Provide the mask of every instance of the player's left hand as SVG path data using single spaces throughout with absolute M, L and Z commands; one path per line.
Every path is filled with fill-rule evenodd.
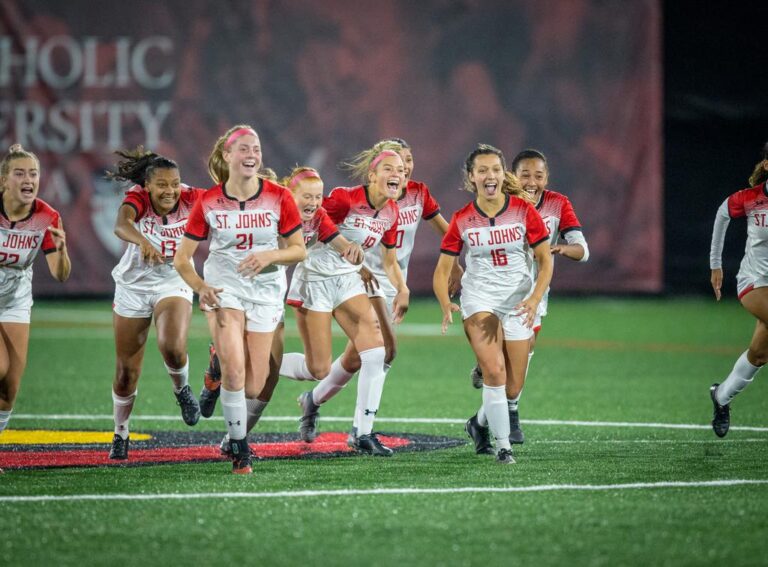
M 448 284 L 449 297 L 453 298 L 459 291 L 461 287 L 461 282 L 464 272 L 463 268 L 459 264 L 458 262 L 455 262 L 452 267 L 449 277 Z
M 445 335 L 447 331 L 448 327 L 453 321 L 452 314 L 460 311 L 460 307 L 454 303 L 450 303 L 448 309 L 443 311 L 443 317 L 442 321 L 441 330 L 442 334 Z
M 359 265 L 363 263 L 364 257 L 364 251 L 362 247 L 358 243 L 354 242 L 350 242 L 348 248 L 340 255 L 350 263 L 354 265 Z
M 362 280 L 367 293 L 371 294 L 374 293 L 379 286 L 379 284 L 376 278 L 369 269 L 364 266 L 359 270 L 359 274 Z
M 252 277 L 258 274 L 273 263 L 273 256 L 271 250 L 250 253 L 238 266 L 238 272 L 245 277 Z
M 395 297 L 392 308 L 393 312 L 393 317 L 392 322 L 395 324 L 399 324 L 403 319 L 409 307 L 409 291 L 400 291 Z
M 66 246 L 66 234 L 63 227 L 63 221 L 59 218 L 59 227 L 57 228 L 51 225 L 46 228 L 50 233 L 57 251 L 62 251 Z
M 531 297 L 529 297 L 516 305 L 514 309 L 515 315 L 519 316 L 523 316 L 523 323 L 527 328 L 532 328 L 535 321 L 537 309 L 538 309 L 539 301 Z

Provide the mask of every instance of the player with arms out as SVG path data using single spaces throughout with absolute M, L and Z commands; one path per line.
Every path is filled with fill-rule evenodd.
M 535 208 L 525 199 L 519 182 L 515 176 L 507 172 L 502 152 L 492 146 L 481 144 L 466 158 L 464 171 L 465 187 L 476 195 L 476 199 L 455 213 L 441 244 L 441 253 L 433 278 L 433 288 L 443 313 L 442 327 L 444 333 L 458 307 L 450 301 L 448 282 L 453 260 L 466 247 L 466 270 L 462 280 L 461 309 L 465 332 L 483 372 L 483 402 L 478 414 L 467 421 L 467 431 L 473 439 L 477 453 L 493 453 L 488 437 L 488 427 L 496 440 L 496 460 L 503 464 L 515 463 L 509 438 L 510 430 L 506 399 L 507 384 L 518 390 L 522 387 L 528 360 L 529 343 L 539 304 L 551 280 L 553 263 L 546 226 Z M 538 265 L 538 274 L 534 277 L 530 262 L 530 249 Z M 488 423 L 487 427 L 478 427 L 478 423 Z
M 289 265 L 305 259 L 306 251 L 301 232 L 301 220 L 293 198 L 287 189 L 258 175 L 263 158 L 259 135 L 249 125 L 237 125 L 218 139 L 209 158 L 209 172 L 217 185 L 205 192 L 192 211 L 174 265 L 184 279 L 197 294 L 202 308 L 215 311 L 214 343 L 221 367 L 221 402 L 230 442 L 229 452 L 232 456 L 232 473 L 249 475 L 252 471 L 252 455 L 247 440 L 247 399 L 255 399 L 263 389 L 270 367 L 270 354 L 274 334 L 283 316 L 283 300 L 287 285 L 285 272 L 277 265 Z M 204 279 L 199 276 L 190 261 L 200 242 L 210 237 L 211 241 L 204 267 Z M 280 249 L 278 238 L 284 239 L 285 247 Z
M 59 213 L 38 197 L 41 170 L 39 160 L 35 154 L 26 150 L 19 144 L 13 144 L 0 162 L 0 434 L 7 427 L 27 362 L 31 309 L 33 304 L 32 293 L 33 261 L 41 249 L 45 255 L 50 274 L 59 282 L 65 282 L 70 275 L 71 265 L 66 246 L 66 237 Z
M 188 384 L 189 366 L 187 339 L 192 312 L 193 292 L 174 269 L 173 259 L 182 237 L 192 206 L 205 191 L 182 184 L 178 166 L 174 161 L 139 147 L 134 150 L 123 150 L 115 153 L 123 158 L 107 176 L 117 181 L 135 183 L 128 191 L 118 211 L 114 233 L 128 245 L 119 263 L 112 271 L 115 287 L 113 307 L 113 322 L 116 352 L 116 370 L 112 390 L 115 431 L 109 457 L 118 460 L 127 460 L 129 448 L 129 421 L 135 402 L 149 330 L 154 317 L 159 350 L 172 383 L 183 421 L 191 426 L 198 422 L 200 415 L 198 403 Z
M 749 179 L 750 188 L 739 191 L 729 196 L 720 206 L 715 217 L 710 254 L 711 282 L 717 300 L 720 301 L 723 277 L 722 254 L 726 231 L 732 218 L 747 218 L 747 238 L 745 252 L 736 278 L 738 297 L 744 308 L 756 318 L 756 324 L 749 347 L 737 360 L 730 373 L 722 383 L 714 383 L 710 388 L 710 395 L 713 405 L 712 427 L 717 437 L 726 437 L 730 426 L 730 405 L 734 397 L 750 385 L 758 372 L 768 361 L 768 219 L 768 148 L 768 142 L 763 147 L 761 158 Z
M 523 189 L 542 217 L 550 234 L 550 249 L 553 255 L 558 255 L 580 262 L 586 262 L 589 257 L 589 250 L 578 219 L 570 201 L 565 195 L 548 189 L 549 175 L 549 166 L 544 153 L 534 149 L 525 149 L 514 157 L 512 164 L 512 170 L 521 183 Z M 512 444 L 523 444 L 524 435 L 520 425 L 518 404 L 523 390 L 511 391 L 508 383 L 507 399 L 510 424 L 510 440 Z M 533 329 L 534 335 L 531 340 L 529 355 L 529 365 L 534 353 L 535 343 L 542 325 L 542 318 L 547 315 L 548 299 L 550 291 L 549 287 L 539 305 Z M 482 388 L 483 380 L 481 368 L 477 364 L 470 374 L 473 386 L 478 389 Z M 565 239 L 565 243 L 558 243 L 560 238 Z

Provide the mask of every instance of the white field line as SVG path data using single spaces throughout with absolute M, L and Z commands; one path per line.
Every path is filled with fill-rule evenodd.
M 595 421 L 565 420 L 524 420 L 520 423 L 532 425 L 548 425 L 557 426 L 568 425 L 580 427 L 638 428 L 675 429 L 688 430 L 711 430 L 711 425 L 662 423 Z M 11 415 L 13 421 L 20 419 L 48 421 L 113 421 L 113 416 L 109 414 L 15 414 Z M 463 425 L 467 419 L 459 418 L 390 418 L 382 417 L 376 419 L 376 423 L 449 424 Z M 179 415 L 131 415 L 131 421 L 176 421 L 180 419 Z M 289 422 L 298 421 L 298 416 L 263 416 L 260 421 Z M 739 431 L 768 432 L 768 427 L 746 426 L 732 426 L 730 430 Z M 330 422 L 351 423 L 351 417 L 342 417 L 322 416 L 323 422 Z
M 648 489 L 681 488 L 712 488 L 768 484 L 768 479 L 734 479 L 727 480 L 638 483 L 633 483 L 606 485 L 578 485 L 572 484 L 499 487 L 412 488 L 349 489 L 259 492 L 166 493 L 154 494 L 103 494 L 14 496 L 0 496 L 0 503 L 51 502 L 56 501 L 139 501 L 152 500 L 231 499 L 325 497 L 396 495 L 427 495 L 499 493 L 522 493 L 568 491 L 614 491 Z

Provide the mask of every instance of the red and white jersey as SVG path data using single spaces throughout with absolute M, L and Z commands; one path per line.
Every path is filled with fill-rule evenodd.
M 739 191 L 729 196 L 720 208 L 727 210 L 727 214 L 730 219 L 741 218 L 747 218 L 747 233 L 745 253 L 740 266 L 738 278 L 748 282 L 763 280 L 768 276 L 768 185 L 764 183 L 755 187 Z M 719 240 L 719 250 L 711 255 L 711 265 L 712 269 L 721 267 L 720 260 L 727 222 L 727 218 L 718 239 L 713 237 L 713 251 L 716 247 L 715 240 Z M 716 256 L 716 263 L 712 258 Z
M 204 194 L 205 190 L 182 185 L 179 200 L 174 208 L 164 216 L 156 213 L 151 202 L 149 192 L 142 187 L 137 185 L 128 190 L 122 204 L 132 207 L 136 212 L 135 227 L 166 259 L 164 264 L 149 265 L 143 261 L 140 247 L 133 243 L 129 243 L 119 263 L 112 271 L 112 277 L 117 284 L 138 293 L 156 293 L 186 285 L 173 266 L 173 258 L 184 234 L 187 220 L 196 201 Z
M 549 190 L 544 190 L 536 207 L 543 220 L 546 225 L 550 235 L 550 244 L 555 245 L 560 237 L 573 230 L 581 230 L 581 225 L 569 200 L 566 196 L 557 192 Z
M 397 260 L 405 278 L 407 278 L 407 270 L 414 246 L 417 228 L 421 220 L 430 220 L 440 213 L 440 207 L 431 194 L 426 184 L 410 180 L 402 196 L 396 201 L 399 209 L 398 228 L 396 234 L 396 250 Z M 382 255 L 379 247 L 366 251 L 365 265 L 373 273 L 384 290 L 389 295 L 393 295 L 397 292 L 387 277 L 383 267 Z
M 204 279 L 210 286 L 223 288 L 227 292 L 253 303 L 274 303 L 274 297 L 261 297 L 260 283 L 285 277 L 285 270 L 273 264 L 255 276 L 245 277 L 236 271 L 239 263 L 254 252 L 278 249 L 278 237 L 288 237 L 301 228 L 301 220 L 292 195 L 287 189 L 271 181 L 262 179 L 257 193 L 247 200 L 241 201 L 228 195 L 225 187 L 220 184 L 206 191 L 193 208 L 187 224 L 185 236 L 200 241 L 212 237 L 208 255 L 204 267 Z
M 529 294 L 532 289 L 533 277 L 530 249 L 549 238 L 549 233 L 540 215 L 532 205 L 517 197 L 507 195 L 503 206 L 494 218 L 489 218 L 477 205 L 476 200 L 454 213 L 441 245 L 441 253 L 458 256 L 466 245 L 467 249 L 465 260 L 466 268 L 462 281 L 462 302 L 470 300 L 496 310 L 507 311 Z
M 329 243 L 339 235 L 339 230 L 331 220 L 324 208 L 320 206 L 315 213 L 312 219 L 302 222 L 302 230 L 305 244 L 307 248 L 307 258 L 296 266 L 293 277 L 305 280 L 307 279 L 307 271 L 312 271 L 312 258 L 321 251 L 324 245 Z
M 33 261 L 40 250 L 48 254 L 56 251 L 55 243 L 47 227 L 60 227 L 60 214 L 41 199 L 35 199 L 32 204 L 30 214 L 24 219 L 17 221 L 10 221 L 6 215 L 0 193 L 0 297 L 4 301 L 12 298 L 17 299 L 27 296 L 31 297 L 32 289 Z
M 340 233 L 351 242 L 359 243 L 366 252 L 377 248 L 380 243 L 389 248 L 395 247 L 398 227 L 398 207 L 393 200 L 388 200 L 382 209 L 377 211 L 368 200 L 367 191 L 364 186 L 351 187 L 338 187 L 333 189 L 328 197 L 323 200 L 323 207 L 327 212 L 330 219 L 337 226 Z M 310 253 L 304 264 L 302 278 L 307 281 L 319 280 L 359 271 L 360 267 L 352 264 L 340 256 L 338 252 L 326 244 L 318 244 Z

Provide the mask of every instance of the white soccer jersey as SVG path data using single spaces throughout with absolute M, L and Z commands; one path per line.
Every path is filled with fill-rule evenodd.
M 414 248 L 416 232 L 421 219 L 430 220 L 440 213 L 439 205 L 430 193 L 428 188 L 424 183 L 409 181 L 403 194 L 397 201 L 399 213 L 395 244 L 397 259 L 405 280 L 407 280 L 408 265 Z M 384 270 L 381 249 L 377 247 L 366 252 L 365 259 L 365 265 L 375 276 L 385 294 L 391 296 L 396 294 L 396 290 L 389 280 Z
M 474 304 L 487 305 L 490 311 L 508 312 L 531 292 L 533 280 L 530 249 L 547 240 L 549 235 L 541 217 L 533 206 L 517 197 L 506 195 L 504 205 L 494 218 L 489 218 L 477 205 L 476 200 L 454 213 L 441 245 L 441 253 L 458 256 L 466 245 L 467 249 L 465 260 L 466 268 L 462 281 L 462 303 L 469 300 Z
M 339 230 L 331 220 L 324 208 L 321 206 L 310 220 L 302 222 L 302 231 L 307 249 L 307 258 L 298 264 L 293 274 L 293 278 L 303 280 L 307 280 L 307 270 L 312 271 L 313 257 L 322 251 L 324 245 L 329 243 L 339 235 Z
M 167 215 L 157 214 L 153 209 L 148 190 L 136 185 L 128 191 L 122 204 L 132 207 L 136 212 L 135 227 L 166 259 L 165 263 L 150 265 L 143 261 L 140 246 L 129 243 L 119 263 L 112 271 L 112 276 L 116 284 L 136 293 L 161 293 L 170 289 L 188 287 L 173 266 L 173 258 L 184 234 L 188 218 L 195 203 L 206 190 L 193 188 L 184 185 L 177 204 Z
M 218 185 L 205 192 L 192 209 L 186 228 L 185 236 L 195 240 L 205 240 L 210 234 L 211 242 L 204 268 L 204 279 L 209 286 L 222 288 L 233 295 L 254 303 L 273 304 L 276 299 L 270 295 L 265 297 L 260 284 L 282 279 L 282 288 L 285 287 L 285 271 L 274 264 L 255 276 L 245 277 L 236 270 L 241 261 L 254 252 L 278 249 L 278 236 L 287 237 L 301 228 L 301 220 L 292 196 L 287 189 L 268 180 L 260 180 L 260 190 L 247 201 L 240 201 L 228 195 L 225 186 Z
M 336 224 L 340 233 L 351 242 L 359 243 L 365 251 L 376 249 L 380 243 L 389 248 L 393 248 L 396 242 L 398 223 L 398 207 L 393 200 L 388 200 L 382 209 L 377 211 L 369 202 L 365 186 L 358 186 L 353 188 L 341 187 L 333 189 L 328 197 L 323 200 L 323 206 L 332 222 Z M 304 263 L 301 278 L 307 281 L 319 280 L 359 271 L 360 267 L 352 264 L 340 256 L 338 252 L 326 244 L 318 243 L 313 247 Z
M 58 212 L 40 199 L 35 199 L 32 205 L 30 214 L 24 219 L 17 221 L 10 221 L 7 217 L 0 194 L 0 302 L 9 305 L 27 297 L 31 299 L 32 291 L 33 261 L 41 249 L 46 254 L 57 251 L 52 237 L 47 228 L 51 226 L 58 228 L 60 224 L 60 217 Z
M 737 277 L 737 290 L 740 298 L 754 288 L 768 286 L 768 185 L 764 183 L 755 187 L 739 191 L 729 196 L 719 209 L 713 234 L 710 257 L 710 265 L 712 269 L 721 268 L 721 258 L 726 229 L 731 218 L 747 218 L 747 235 L 745 251 Z

